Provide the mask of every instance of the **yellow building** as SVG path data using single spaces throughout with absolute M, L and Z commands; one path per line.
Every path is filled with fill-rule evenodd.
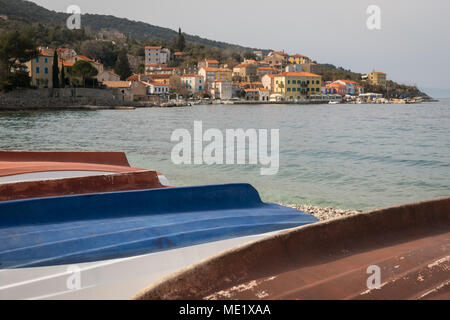
M 52 77 L 53 55 L 43 52 L 41 52 L 37 57 L 31 60 L 26 63 L 28 73 L 31 79 L 31 85 L 38 87 L 46 87 L 50 88 L 53 86 Z
M 217 68 L 216 71 L 216 80 L 227 80 L 231 82 L 232 82 L 232 75 L 233 71 L 231 69 L 223 68 Z
M 301 64 L 301 65 L 310 63 L 311 62 L 310 58 L 307 57 L 299 54 L 295 54 L 297 55 L 290 56 L 288 61 L 292 64 Z
M 287 100 L 294 100 L 302 98 L 307 98 L 313 94 L 317 94 L 321 92 L 322 82 L 322 76 L 314 74 L 305 72 L 286 72 L 279 75 L 275 75 L 274 80 L 274 86 L 273 91 L 277 94 L 283 94 Z
M 386 85 L 387 78 L 386 73 L 381 72 L 377 72 L 373 71 L 375 72 L 370 73 L 367 75 L 367 79 L 371 84 L 378 85 L 385 87 Z

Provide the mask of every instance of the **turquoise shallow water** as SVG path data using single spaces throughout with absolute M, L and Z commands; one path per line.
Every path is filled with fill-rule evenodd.
M 379 105 L 249 106 L 245 105 L 225 106 L 199 106 L 173 109 L 155 108 L 126 111 L 113 110 L 97 111 L 21 112 L 0 112 L 0 149 L 31 150 L 91 150 L 125 151 L 133 166 L 155 169 L 163 172 L 173 184 L 178 186 L 237 182 L 249 182 L 257 188 L 265 201 L 359 209 L 363 210 L 450 195 L 450 100 L 441 100 L 440 102 L 414 105 Z M 211 128 L 225 129 L 250 128 L 280 129 L 280 170 L 276 176 L 260 176 L 260 166 L 240 165 L 217 165 L 175 166 L 170 159 L 174 143 L 169 140 L 174 129 L 185 128 L 193 132 L 193 122 L 202 120 L 204 129 Z

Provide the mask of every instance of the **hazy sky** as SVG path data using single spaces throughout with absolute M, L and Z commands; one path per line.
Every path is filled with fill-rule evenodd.
M 450 0 L 444 0 L 324 0 L 320 1 L 278 0 L 229 0 L 225 1 L 209 0 L 129 0 L 125 1 L 107 0 L 32 0 L 36 3 L 52 10 L 63 11 L 70 5 L 78 5 L 84 13 L 108 14 L 174 29 L 181 27 L 184 32 L 215 40 L 224 41 L 252 47 L 276 49 L 307 55 L 321 63 L 330 63 L 364 73 L 374 70 L 386 72 L 389 79 L 408 84 L 416 84 L 421 88 L 438 88 L 450 91 Z M 381 9 L 381 30 L 369 31 L 366 25 L 367 17 L 366 10 L 369 5 L 378 5 Z M 430 90 L 431 95 L 438 91 Z

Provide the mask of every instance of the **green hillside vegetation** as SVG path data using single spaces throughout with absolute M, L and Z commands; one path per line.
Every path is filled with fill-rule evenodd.
M 169 42 L 178 36 L 177 31 L 157 26 L 142 22 L 132 21 L 128 19 L 105 15 L 85 14 L 81 16 L 83 28 L 96 33 L 103 30 L 116 30 L 126 36 L 137 40 L 156 41 L 164 41 Z M 62 13 L 49 10 L 29 1 L 17 0 L 0 0 L 0 14 L 8 15 L 9 19 L 22 20 L 28 22 L 38 22 L 38 23 L 64 26 L 69 15 L 65 13 Z M 240 52 L 250 51 L 254 49 L 232 44 L 207 39 L 192 35 L 185 35 L 186 41 L 212 47 L 223 49 L 229 49 Z

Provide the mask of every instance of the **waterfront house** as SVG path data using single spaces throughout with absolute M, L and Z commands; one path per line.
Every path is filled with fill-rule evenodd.
M 259 89 L 245 89 L 245 100 L 248 101 L 259 101 Z
M 198 74 L 186 74 L 181 76 L 181 80 L 182 82 L 189 91 L 194 94 L 204 90 L 204 78 L 202 75 Z
M 264 88 L 269 90 L 271 92 L 273 91 L 275 74 L 265 74 L 261 79 L 261 83 L 262 83 Z
M 349 80 L 337 80 L 333 83 L 338 83 L 342 84 L 346 86 L 346 94 L 349 95 L 356 95 L 356 87 L 358 84 L 357 82 Z
M 25 63 L 29 76 L 31 79 L 31 85 L 38 87 L 50 88 L 54 87 L 53 86 L 52 78 L 53 79 L 52 73 L 53 63 L 53 54 L 48 53 L 43 51 L 41 51 L 35 58 Z
M 211 93 L 212 97 L 216 98 L 223 100 L 227 100 L 232 98 L 232 84 L 229 80 L 225 79 L 219 79 L 214 82 L 212 86 Z
M 148 82 L 147 84 L 146 82 L 147 88 L 147 94 L 151 96 L 168 96 L 169 94 L 169 85 L 156 82 Z
M 311 94 L 320 93 L 322 85 L 322 77 L 319 75 L 303 72 L 286 72 L 279 75 L 276 75 L 274 79 L 274 87 L 273 92 L 281 94 L 285 96 L 287 100 L 296 100 L 304 98 L 308 98 Z
M 131 85 L 133 83 L 130 81 L 105 81 L 102 83 L 105 88 L 114 90 L 114 96 L 118 97 L 121 101 L 132 101 L 133 99 L 133 93 Z
M 322 87 L 322 93 L 329 95 L 332 94 L 337 94 L 343 96 L 345 96 L 347 93 L 347 88 L 345 84 L 337 82 L 334 82 Z
M 269 101 L 270 99 L 270 90 L 264 88 L 260 88 L 258 89 L 259 93 L 259 100 L 262 101 Z
M 160 46 L 146 46 L 145 49 L 145 65 L 155 65 L 166 64 L 170 61 L 171 53 L 169 49 L 163 48 Z

